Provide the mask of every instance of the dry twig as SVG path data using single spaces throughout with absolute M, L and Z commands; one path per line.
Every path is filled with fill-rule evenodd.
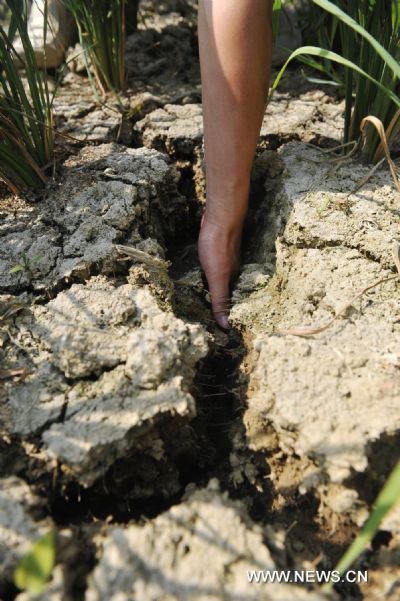
M 26 305 L 22 303 L 18 302 L 13 302 L 9 304 L 11 305 L 6 306 L 5 310 L 0 315 L 0 324 L 5 322 L 13 315 L 17 313 L 26 308 Z
M 11 369 L 6 369 L 0 370 L 0 380 L 4 380 L 5 379 L 18 377 L 18 380 L 23 379 L 29 375 L 31 373 L 25 368 L 15 368 Z
M 398 272 L 396 275 L 391 276 L 380 279 L 367 286 L 359 292 L 336 313 L 329 321 L 322 325 L 317 327 L 297 327 L 278 330 L 278 333 L 284 335 L 292 335 L 304 337 L 308 337 L 322 332 L 329 328 L 335 321 L 339 317 L 346 313 L 346 312 L 354 303 L 358 299 L 370 290 L 386 282 L 400 278 L 400 247 L 399 243 L 395 242 L 392 249 L 392 256 Z
M 159 269 L 166 270 L 170 267 L 171 263 L 162 259 L 153 256 L 148 253 L 135 248 L 130 246 L 120 245 L 115 245 L 116 250 L 121 254 L 126 256 L 128 258 L 132 258 L 147 265 L 149 267 L 157 268 Z

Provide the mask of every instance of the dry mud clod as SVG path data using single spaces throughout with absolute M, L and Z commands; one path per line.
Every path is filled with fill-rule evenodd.
M 343 481 L 353 471 L 364 471 L 368 463 L 366 452 L 369 444 L 384 434 L 398 430 L 400 425 L 398 364 L 399 358 L 399 305 L 397 296 L 398 284 L 395 280 L 375 289 L 369 297 L 363 298 L 328 330 L 309 339 L 279 335 L 279 330 L 290 326 L 324 323 L 367 284 L 391 275 L 394 268 L 391 252 L 392 242 L 400 237 L 400 225 L 396 210 L 397 195 L 391 186 L 388 174 L 379 174 L 372 184 L 349 198 L 351 214 L 346 214 L 335 200 L 364 175 L 366 168 L 353 163 L 345 166 L 336 174 L 326 165 L 316 163 L 322 153 L 295 142 L 283 146 L 279 153 L 284 168 L 281 187 L 275 198 L 277 214 L 270 214 L 283 224 L 276 244 L 275 275 L 262 286 L 238 301 L 233 310 L 234 319 L 253 331 L 256 356 L 253 377 L 258 390 L 249 400 L 249 422 L 253 407 L 256 414 L 264 413 L 277 432 L 283 449 L 314 458 L 332 481 Z M 259 271 L 272 260 L 268 230 L 258 253 Z M 322 204 L 325 212 L 317 212 Z
M 25 553 L 29 551 L 33 543 L 41 536 L 47 533 L 53 526 L 52 520 L 44 517 L 44 501 L 33 494 L 26 482 L 16 477 L 0 478 L 0 571 L 1 575 L 0 592 L 1 598 L 4 593 L 2 589 L 5 583 L 11 580 L 15 568 Z
M 263 541 L 262 529 L 251 523 L 241 502 L 231 502 L 226 495 L 219 492 L 213 480 L 208 489 L 196 491 L 181 503 L 143 526 L 132 525 L 126 528 L 110 528 L 100 545 L 101 558 L 90 579 L 85 601 L 128 600 L 145 599 L 149 601 L 177 601 L 223 599 L 231 601 L 276 601 L 299 600 L 321 601 L 327 597 L 297 587 L 280 584 L 256 585 L 248 586 L 247 571 L 254 570 L 272 571 L 276 566 Z
M 15 214 L 5 214 L 1 229 L 2 244 L 0 254 L 0 285 L 2 291 L 18 292 L 28 287 L 38 290 L 51 290 L 74 278 L 87 279 L 92 271 L 114 274 L 118 269 L 118 254 L 114 247 L 114 243 L 141 244 L 146 237 L 163 239 L 163 235 L 172 235 L 174 228 L 181 227 L 182 217 L 185 213 L 185 201 L 176 188 L 180 176 L 165 154 L 143 148 L 139 149 L 129 149 L 113 144 L 84 148 L 76 158 L 66 165 L 66 176 L 60 189 L 51 191 L 47 199 Z M 178 211 L 181 215 L 178 223 L 175 217 Z M 22 268 L 16 272 L 12 271 L 19 264 Z
M 148 290 L 133 290 L 129 284 L 115 288 L 104 276 L 90 279 L 86 285 L 76 284 L 44 306 L 37 306 L 16 320 L 10 331 L 12 342 L 6 347 L 11 359 L 22 365 L 28 350 L 30 356 L 25 367 L 31 372 L 22 382 L 7 384 L 7 398 L 9 409 L 8 433 L 32 437 L 39 434 L 51 458 L 55 458 L 85 486 L 92 484 L 119 458 L 132 452 L 133 446 L 160 461 L 164 456 L 163 441 L 159 429 L 163 422 L 173 418 L 179 429 L 196 414 L 193 398 L 188 391 L 195 365 L 207 352 L 206 337 L 199 326 L 189 325 L 160 310 Z

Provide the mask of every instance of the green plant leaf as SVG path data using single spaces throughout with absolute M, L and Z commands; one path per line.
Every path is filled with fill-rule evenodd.
M 321 60 L 312 60 L 303 56 L 298 58 L 303 62 L 320 71 L 324 69 L 331 80 L 338 82 L 345 96 L 345 109 L 344 142 L 357 139 L 360 134 L 360 126 L 363 119 L 370 115 L 379 118 L 385 129 L 388 143 L 396 137 L 397 133 L 393 120 L 399 105 L 393 95 L 399 97 L 400 47 L 400 0 L 355 0 L 351 3 L 344 0 L 313 0 L 310 6 L 311 20 L 311 33 L 318 42 L 315 46 L 331 51 L 336 51 L 345 59 L 357 65 L 361 72 L 345 66 L 344 72 L 339 63 L 318 57 Z M 367 161 L 376 163 L 380 156 L 380 140 L 375 129 L 368 125 L 365 131 L 364 141 L 361 151 L 363 156 Z
M 113 92 L 117 99 L 120 91 L 124 90 L 126 83 L 125 58 L 125 35 L 126 31 L 125 16 L 125 0 L 85 0 L 62 0 L 64 4 L 71 12 L 78 27 L 81 42 L 85 55 L 85 63 L 89 78 L 91 78 L 91 72 L 88 68 L 89 62 L 94 73 L 96 86 L 103 96 L 108 92 Z
M 14 574 L 14 582 L 17 587 L 22 590 L 26 590 L 31 596 L 36 596 L 42 593 L 51 575 L 55 562 L 55 535 L 53 530 L 50 531 L 35 543 L 30 551 L 23 557 Z
M 24 265 L 20 264 L 18 264 L 9 270 L 9 274 L 12 274 L 23 271 L 25 269 Z
M 277 75 L 270 92 L 270 98 L 276 89 L 289 63 L 298 56 L 303 55 L 307 55 L 316 56 L 336 62 L 347 68 L 351 69 L 371 81 L 399 107 L 400 107 L 400 98 L 391 90 L 387 88 L 382 84 L 367 73 L 357 65 L 351 61 L 342 57 L 336 53 L 325 49 L 313 46 L 303 46 L 303 47 L 296 49 L 289 57 Z
M 1 65 L 0 78 L 0 177 L 14 193 L 24 193 L 27 189 L 37 191 L 42 189 L 47 180 L 45 170 L 53 162 L 54 132 L 49 91 L 46 73 L 39 69 L 28 31 L 28 3 L 24 0 L 5 0 L 11 16 L 10 27 L 7 31 L 0 23 L 0 61 Z M 23 48 L 23 58 L 19 56 L 13 45 L 14 32 L 18 34 Z M 18 61 L 24 65 L 24 71 L 19 70 Z M 47 10 L 45 2 L 45 15 Z
M 369 43 L 381 57 L 397 77 L 400 78 L 400 65 L 386 49 L 364 28 L 335 4 L 327 0 L 311 0 L 316 4 L 336 17 L 367 40 Z
M 275 41 L 278 33 L 279 25 L 280 12 L 282 5 L 282 4 L 281 0 L 274 0 L 272 8 L 272 24 L 273 40 Z
M 391 473 L 375 502 L 373 511 L 363 528 L 336 566 L 335 570 L 341 573 L 345 572 L 367 547 L 379 529 L 381 523 L 386 514 L 396 506 L 400 501 L 400 460 Z M 333 583 L 329 583 L 325 588 L 331 588 Z

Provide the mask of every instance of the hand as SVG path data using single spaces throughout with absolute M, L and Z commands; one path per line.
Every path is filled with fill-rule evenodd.
M 230 329 L 230 324 L 228 319 L 230 304 L 230 287 L 232 280 L 238 275 L 240 263 L 240 253 L 242 226 L 242 220 L 228 227 L 224 222 L 219 223 L 215 220 L 210 219 L 207 212 L 203 215 L 198 243 L 198 251 L 200 262 L 205 274 L 208 284 L 214 318 L 219 326 L 224 329 Z

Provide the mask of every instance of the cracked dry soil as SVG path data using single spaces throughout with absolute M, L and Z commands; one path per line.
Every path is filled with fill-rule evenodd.
M 89 97 L 86 80 L 74 72 L 68 76 L 56 106 L 59 123 L 83 140 L 65 160 L 57 182 L 43 200 L 32 203 L 3 198 L 0 232 L 1 370 L 22 370 L 0 381 L 0 599 L 26 601 L 12 584 L 13 569 L 34 540 L 54 526 L 57 533 L 57 567 L 41 601 L 302 600 L 397 600 L 400 589 L 400 514 L 396 510 L 386 520 L 357 567 L 369 570 L 369 583 L 339 586 L 330 594 L 295 584 L 248 585 L 246 569 L 331 569 L 364 523 L 376 494 L 399 457 L 400 405 L 400 329 L 398 281 L 389 281 L 360 299 L 326 331 L 307 339 L 279 334 L 280 328 L 323 323 L 367 284 L 395 272 L 390 252 L 393 241 L 400 239 L 399 200 L 386 169 L 379 170 L 358 193 L 349 194 L 369 169 L 354 159 L 334 170 L 321 150 L 340 141 L 343 105 L 320 90 L 304 88 L 297 94 L 289 87 L 275 96 L 266 112 L 253 171 L 249 216 L 245 227 L 243 265 L 233 293 L 233 331 L 227 335 L 214 326 L 198 265 L 195 244 L 204 197 L 201 117 L 195 31 L 189 14 L 157 15 L 129 39 L 128 49 L 146 49 L 129 55 L 133 74 L 131 104 L 141 107 L 117 140 L 118 124 Z M 177 56 L 175 72 L 166 75 L 161 53 Z M 9 272 L 23 257 L 26 267 L 18 273 Z M 122 251 L 134 247 L 135 257 Z

